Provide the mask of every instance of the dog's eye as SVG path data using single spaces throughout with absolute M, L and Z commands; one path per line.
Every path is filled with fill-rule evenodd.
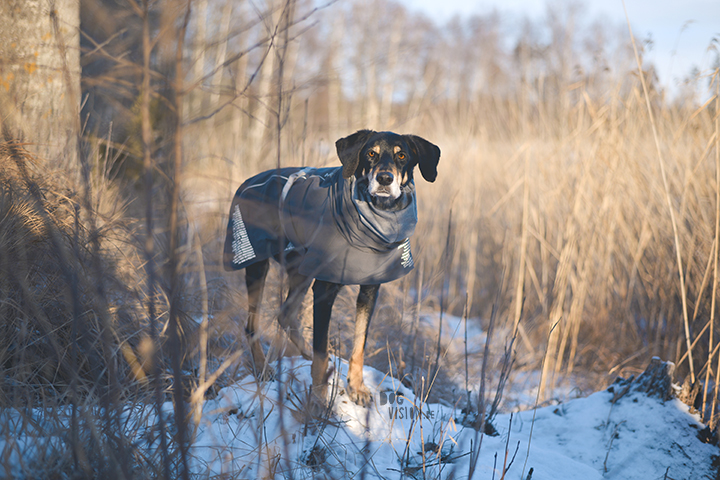
M 400 152 L 397 154 L 397 158 L 400 160 L 405 160 L 406 158 L 406 154 L 402 152 Z
M 369 150 L 371 151 L 368 151 L 368 155 L 371 159 L 372 158 L 375 156 L 375 152 L 373 150 Z

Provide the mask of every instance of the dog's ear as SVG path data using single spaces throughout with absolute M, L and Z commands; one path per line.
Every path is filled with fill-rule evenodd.
M 343 166 L 343 176 L 346 180 L 354 175 L 359 164 L 359 156 L 362 149 L 366 142 L 375 132 L 371 130 L 360 130 L 355 133 L 336 141 L 336 148 L 338 156 Z
M 416 163 L 419 167 L 422 175 L 425 180 L 429 182 L 434 182 L 437 176 L 437 167 L 441 153 L 439 147 L 424 139 L 418 136 L 412 135 L 406 135 L 410 149 Z

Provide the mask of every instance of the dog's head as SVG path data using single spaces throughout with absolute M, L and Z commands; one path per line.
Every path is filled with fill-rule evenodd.
M 412 180 L 414 167 L 418 165 L 423 178 L 429 182 L 435 182 L 440 154 L 440 149 L 435 145 L 420 137 L 413 135 L 401 135 L 390 132 L 377 132 L 369 130 L 361 130 L 336 142 L 337 152 L 343 166 L 343 175 L 346 179 L 355 176 L 357 180 L 367 184 L 367 190 L 376 206 L 391 208 L 402 196 L 402 188 Z

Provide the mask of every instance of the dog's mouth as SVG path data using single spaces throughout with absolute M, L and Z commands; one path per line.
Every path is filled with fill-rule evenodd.
M 393 193 L 389 187 L 384 186 L 380 186 L 373 192 L 371 192 L 371 195 L 379 197 L 397 198 Z
M 390 186 L 382 186 L 373 191 L 371 191 L 368 184 L 364 182 L 363 188 L 366 199 L 368 201 L 376 208 L 382 210 L 391 211 L 403 209 L 407 204 L 406 197 L 401 188 L 399 193 L 395 195 Z

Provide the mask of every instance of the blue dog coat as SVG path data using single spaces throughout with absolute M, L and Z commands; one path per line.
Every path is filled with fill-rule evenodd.
M 332 283 L 365 285 L 385 283 L 403 277 L 414 267 L 409 238 L 413 234 L 417 220 L 417 206 L 413 181 L 404 187 L 402 194 L 408 196 L 407 207 L 396 211 L 386 211 L 375 208 L 366 189 L 359 188 L 355 176 L 344 180 L 341 167 L 329 168 L 287 168 L 265 171 L 245 181 L 236 192 L 231 207 L 224 249 L 223 262 L 226 270 L 241 269 L 289 250 L 299 254 L 298 270 L 300 274 Z

